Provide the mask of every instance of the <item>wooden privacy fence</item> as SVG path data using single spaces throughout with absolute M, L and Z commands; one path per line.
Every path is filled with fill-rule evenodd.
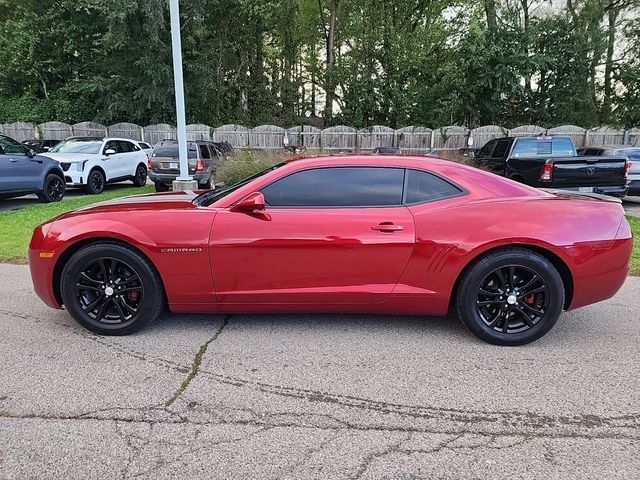
M 624 144 L 640 146 L 640 127 L 627 130 L 605 127 L 586 129 L 571 124 L 550 128 L 533 125 L 525 125 L 510 129 L 495 125 L 490 125 L 472 129 L 461 126 L 448 126 L 435 129 L 413 126 L 394 129 L 384 126 L 376 126 L 358 129 L 348 126 L 335 126 L 323 129 L 305 125 L 295 126 L 287 129 L 273 125 L 263 125 L 253 128 L 232 124 L 213 128 L 203 124 L 191 124 L 186 127 L 188 140 L 208 140 L 229 142 L 233 147 L 268 150 L 282 150 L 286 135 L 289 145 L 303 145 L 309 150 L 320 150 L 330 152 L 345 152 L 350 151 L 371 152 L 377 147 L 396 146 L 406 153 L 424 153 L 437 149 L 452 149 L 466 147 L 471 137 L 474 147 L 480 147 L 489 140 L 507 135 L 528 136 L 544 133 L 571 136 L 578 147 L 606 144 Z M 20 141 L 34 138 L 47 139 L 64 139 L 70 136 L 104 136 L 123 137 L 147 142 L 152 145 L 164 139 L 176 139 L 176 128 L 167 124 L 156 124 L 143 127 L 132 123 L 123 123 L 107 126 L 92 122 L 83 122 L 72 125 L 60 122 L 48 122 L 36 125 L 24 122 L 0 125 L 0 132 Z

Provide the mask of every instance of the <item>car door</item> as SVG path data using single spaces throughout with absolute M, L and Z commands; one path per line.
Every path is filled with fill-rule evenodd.
M 413 217 L 402 201 L 405 169 L 381 167 L 322 167 L 298 171 L 282 178 L 261 189 L 267 204 L 262 214 L 243 213 L 228 209 L 217 213 L 212 227 L 211 242 L 211 261 L 217 298 L 220 303 L 288 304 L 351 303 L 378 303 L 387 298 L 397 283 L 407 263 L 415 241 Z
M 121 150 L 119 142 L 115 140 L 110 140 L 104 143 L 102 152 L 103 154 L 101 165 L 105 171 L 108 180 L 110 180 L 124 176 L 123 171 L 124 170 Z M 107 155 L 107 150 L 113 150 L 115 153 Z
M 42 188 L 42 181 L 41 177 L 42 167 L 42 161 L 41 157 L 30 157 L 26 148 L 18 142 L 6 136 L 0 136 L 0 176 L 2 183 L 0 188 L 4 191 L 34 191 Z
M 486 159 L 485 163 L 491 171 L 501 175 L 505 175 L 506 161 L 509 149 L 511 143 L 509 139 L 500 139 L 495 141 L 495 146 L 492 151 L 490 156 Z
M 146 163 L 146 156 L 139 146 L 130 141 L 120 140 L 118 143 L 120 147 L 121 157 L 121 171 L 120 176 L 133 176 L 139 163 Z

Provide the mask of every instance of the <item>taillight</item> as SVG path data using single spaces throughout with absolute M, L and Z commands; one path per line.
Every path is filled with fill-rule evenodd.
M 152 170 L 152 165 L 151 160 L 149 157 L 147 161 L 147 166 L 148 170 Z
M 632 162 L 628 160 L 627 159 L 625 166 L 625 178 L 627 177 L 628 173 L 632 166 Z
M 553 178 L 553 164 L 551 160 L 547 160 L 542 166 L 539 179 L 542 182 L 551 182 Z
M 196 166 L 196 171 L 203 171 L 204 169 L 204 164 L 202 160 L 198 158 Z

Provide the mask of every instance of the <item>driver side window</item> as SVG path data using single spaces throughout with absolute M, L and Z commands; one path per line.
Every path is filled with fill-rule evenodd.
M 15 155 L 26 155 L 27 153 L 26 148 L 18 142 L 14 140 L 7 137 L 0 137 L 0 154 Z
M 103 152 L 103 154 L 106 154 L 106 151 L 110 149 L 114 150 L 116 152 L 114 153 L 119 153 L 120 149 L 119 150 L 118 142 L 111 140 L 113 141 L 108 141 L 105 145 Z
M 494 141 L 490 141 L 484 145 L 479 151 L 477 156 L 480 157 L 484 158 L 488 158 L 490 157 L 496 142 Z

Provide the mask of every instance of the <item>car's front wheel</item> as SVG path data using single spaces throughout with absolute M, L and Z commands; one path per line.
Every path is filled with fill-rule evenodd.
M 529 343 L 543 336 L 553 327 L 562 311 L 564 303 L 564 285 L 559 272 L 547 258 L 539 253 L 528 249 L 514 247 L 494 251 L 476 261 L 465 273 L 459 283 L 456 301 L 458 314 L 465 325 L 478 337 L 490 343 L 501 345 L 520 345 Z
M 143 256 L 131 248 L 116 243 L 105 242 L 92 244 L 82 248 L 72 256 L 63 269 L 61 280 L 61 292 L 64 305 L 77 322 L 94 333 L 106 335 L 125 335 L 138 331 L 159 316 L 164 306 L 164 289 L 159 275 L 151 263 Z
M 89 174 L 87 178 L 87 183 L 85 187 L 85 192 L 92 194 L 99 194 L 103 192 L 105 187 L 106 181 L 105 176 L 99 169 L 93 169 Z
M 44 203 L 48 203 L 60 201 L 64 197 L 66 184 L 64 180 L 59 176 L 55 174 L 48 174 L 44 182 L 42 191 L 37 194 L 38 198 Z

